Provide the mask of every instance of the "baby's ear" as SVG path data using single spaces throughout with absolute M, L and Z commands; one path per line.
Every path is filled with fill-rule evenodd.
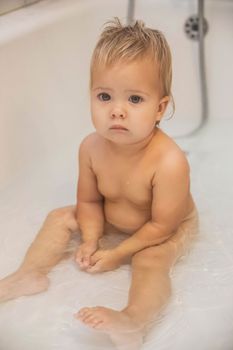
M 157 113 L 157 116 L 163 116 L 164 113 L 170 100 L 169 96 L 164 96 L 159 102 Z

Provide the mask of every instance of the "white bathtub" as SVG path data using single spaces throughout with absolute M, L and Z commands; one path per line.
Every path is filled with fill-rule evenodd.
M 88 79 L 90 55 L 103 23 L 114 16 L 126 19 L 127 1 L 119 0 L 47 0 L 0 18 L 0 192 L 0 278 L 16 269 L 45 217 L 51 209 L 75 203 L 76 180 L 78 175 L 77 154 L 79 145 L 83 137 L 93 130 L 90 120 L 88 97 Z M 190 255 L 178 264 L 172 274 L 173 286 L 173 296 L 159 324 L 155 323 L 145 340 L 144 349 L 171 350 L 232 350 L 233 346 L 233 228 L 232 209 L 233 188 L 232 184 L 233 170 L 231 151 L 233 147 L 232 129 L 233 125 L 232 91 L 233 69 L 232 21 L 233 1 L 206 1 L 210 30 L 206 42 L 207 48 L 206 52 L 210 107 L 210 121 L 199 134 L 191 138 L 177 139 L 177 143 L 187 152 L 192 172 L 192 191 L 200 212 L 201 224 L 200 238 Z M 106 274 L 93 276 L 80 272 L 71 259 L 60 264 L 50 273 L 51 285 L 47 292 L 35 296 L 25 297 L 0 305 L 0 350 L 65 350 L 77 350 L 114 349 L 105 335 L 86 328 L 73 319 L 73 313 L 83 306 L 92 305 L 102 305 L 119 309 L 125 306 L 130 279 L 130 267 L 126 266 Z M 173 51 L 174 63 L 174 94 L 177 105 L 176 114 L 172 120 L 164 122 L 161 126 L 171 135 L 177 135 L 189 131 L 200 122 L 200 102 L 196 45 L 185 38 L 182 27 L 186 17 L 195 12 L 195 1 L 177 0 L 137 1 L 136 17 L 145 20 L 147 24 L 163 30 L 167 36 Z

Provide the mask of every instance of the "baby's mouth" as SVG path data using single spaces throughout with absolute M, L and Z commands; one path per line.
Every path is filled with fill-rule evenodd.
M 112 130 L 119 130 L 128 131 L 128 129 L 121 125 L 117 125 L 119 124 L 115 125 L 114 125 L 109 128 Z

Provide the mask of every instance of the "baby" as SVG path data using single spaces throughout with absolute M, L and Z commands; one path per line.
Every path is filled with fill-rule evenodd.
M 0 297 L 2 301 L 25 295 L 37 293 L 47 289 L 49 283 L 47 275 L 51 268 L 63 258 L 72 234 L 81 233 L 82 242 L 77 249 L 75 258 L 80 268 L 89 273 L 98 273 L 115 269 L 129 261 L 132 268 L 132 277 L 127 306 L 119 311 L 104 307 L 84 307 L 74 316 L 88 326 L 108 333 L 117 348 L 132 350 L 140 349 L 146 325 L 155 317 L 167 302 L 171 292 L 170 270 L 177 260 L 187 252 L 198 232 L 198 214 L 190 190 L 190 182 L 189 165 L 184 153 L 172 139 L 158 127 L 169 103 L 174 103 L 171 92 L 172 70 L 170 49 L 162 32 L 145 27 L 140 20 L 129 26 L 123 26 L 117 18 L 105 27 L 94 50 L 91 63 L 90 88 L 92 121 L 96 130 L 82 141 L 79 151 L 79 174 L 77 194 L 77 205 L 53 210 L 47 217 L 35 240 L 29 249 L 22 264 L 16 272 L 0 281 Z M 101 237 L 113 231 L 127 234 L 126 238 L 113 249 L 101 249 L 99 243 Z

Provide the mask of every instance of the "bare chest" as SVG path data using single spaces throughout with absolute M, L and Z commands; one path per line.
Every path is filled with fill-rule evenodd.
M 152 191 L 151 182 L 153 175 L 153 171 L 147 166 L 145 161 L 135 162 L 131 161 L 125 162 L 121 160 L 111 159 L 107 159 L 105 158 L 95 164 L 95 172 L 97 180 L 98 191 L 104 196 L 106 200 L 113 202 L 126 201 L 138 207 L 146 209 L 150 207 L 152 199 Z

